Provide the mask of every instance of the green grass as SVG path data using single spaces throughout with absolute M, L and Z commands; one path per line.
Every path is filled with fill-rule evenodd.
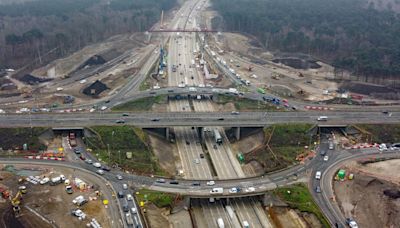
M 365 130 L 371 133 L 371 142 L 374 143 L 385 143 L 389 142 L 394 143 L 400 142 L 400 124 L 388 124 L 370 125 L 365 124 L 363 125 L 354 125 L 357 127 Z
M 276 196 L 280 197 L 284 201 L 292 208 L 297 209 L 303 212 L 307 212 L 312 213 L 317 216 L 317 217 L 324 227 L 329 228 L 329 223 L 326 218 L 317 205 L 314 201 L 307 187 L 303 184 L 296 184 L 286 187 L 278 188 L 273 191 Z M 290 191 L 290 194 L 287 192 Z
M 144 80 L 141 84 L 139 88 L 140 91 L 144 91 L 150 89 L 151 88 L 150 83 L 146 80 Z
M 169 207 L 172 208 L 175 196 L 174 194 L 159 192 L 145 189 L 141 189 L 139 192 L 136 196 L 139 202 L 141 201 L 146 202 L 150 202 L 152 203 L 159 208 L 165 207 Z
M 167 102 L 167 96 L 163 95 L 158 95 L 160 96 L 148 97 L 139 99 L 121 104 L 111 109 L 114 111 L 149 111 L 151 110 L 153 105 L 156 104 L 166 104 Z
M 218 104 L 221 104 L 234 103 L 236 109 L 240 111 L 244 111 L 265 110 L 269 110 L 273 111 L 282 110 L 284 109 L 279 109 L 274 105 L 261 101 L 257 101 L 244 98 L 240 98 L 235 96 L 222 95 L 218 95 L 217 99 L 214 101 Z
M 271 147 L 275 154 L 278 154 L 288 162 L 295 162 L 295 157 L 305 151 L 304 147 L 309 145 L 311 137 L 308 133 L 312 126 L 311 124 L 277 124 L 264 129 L 265 137 L 267 141 L 271 136 L 271 140 L 269 142 L 269 146 Z
M 47 130 L 47 128 L 34 127 L 36 128 L 0 128 L 0 146 L 3 150 L 14 149 L 22 149 L 25 142 L 28 146 L 28 150 L 33 151 L 45 150 L 47 148 L 45 144 L 40 143 L 39 137 L 43 132 Z
M 153 154 L 150 147 L 148 145 L 148 139 L 146 134 L 141 129 L 130 126 L 116 126 L 112 127 L 104 126 L 98 126 L 90 128 L 99 135 L 96 137 L 86 137 L 85 141 L 88 147 L 92 149 L 94 154 L 104 162 L 111 164 L 118 164 L 127 169 L 131 169 L 137 172 L 161 175 L 165 175 L 164 171 L 159 167 L 157 159 Z M 131 159 L 126 159 L 126 152 L 132 152 L 133 155 Z

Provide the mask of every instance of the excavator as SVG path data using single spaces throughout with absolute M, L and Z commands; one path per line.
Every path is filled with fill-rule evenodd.
M 19 217 L 20 211 L 20 206 L 19 206 L 21 202 L 20 203 L 20 199 L 22 199 L 22 192 L 19 190 L 15 196 L 16 197 L 12 198 L 12 200 L 10 196 L 11 203 L 13 207 L 13 210 L 17 218 L 18 215 Z

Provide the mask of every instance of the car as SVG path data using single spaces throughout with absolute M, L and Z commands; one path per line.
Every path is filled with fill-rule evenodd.
M 219 121 L 223 121 L 225 119 L 223 118 L 218 118 Z
M 152 119 L 150 120 L 154 122 L 160 121 L 160 119 L 158 118 L 154 118 Z
M 105 174 L 104 173 L 104 171 L 100 169 L 95 172 L 101 175 Z
M 116 177 L 118 180 L 122 180 L 124 178 L 122 176 L 118 174 L 117 176 L 116 174 Z
M 215 181 L 208 181 L 205 183 L 209 186 L 211 186 L 215 185 Z
M 119 199 L 120 198 L 124 198 L 124 193 L 122 191 L 118 191 L 117 195 Z
M 241 114 L 237 111 L 232 111 L 231 114 L 234 115 L 238 115 Z
M 186 145 L 190 145 L 190 142 L 186 140 Z
M 255 188 L 253 187 L 248 187 L 248 189 L 247 187 L 245 191 L 248 192 L 254 192 L 255 190 Z
M 315 175 L 315 177 L 318 181 L 321 177 L 321 173 L 322 175 L 321 171 L 317 171 Z
M 107 108 L 107 106 L 102 106 L 101 109 L 101 111 L 105 111 Z
M 193 181 L 192 186 L 200 186 L 201 185 L 200 182 L 194 182 Z
M 129 207 L 126 203 L 126 205 L 123 205 L 123 211 L 125 212 L 129 212 Z
M 123 185 L 122 183 L 122 187 L 124 190 L 128 189 L 128 186 L 125 182 Z
M 175 180 L 172 180 L 168 183 L 172 184 L 177 185 L 179 184 L 179 182 Z
M 74 148 L 74 153 L 79 154 L 82 152 L 81 148 Z
M 79 158 L 84 161 L 87 160 L 85 159 L 87 158 L 82 155 L 80 155 Z
M 229 193 L 236 193 L 240 192 L 240 188 L 234 187 L 230 189 L 229 188 Z
M 217 149 L 217 145 L 215 143 L 213 146 L 214 149 Z
M 69 185 L 65 187 L 65 191 L 69 194 L 72 194 L 73 192 L 72 186 Z
M 204 158 L 205 157 L 203 153 L 201 153 L 200 156 L 200 158 Z
M 126 197 L 128 201 L 132 201 L 133 199 L 133 198 L 131 194 L 127 194 L 127 196 Z
M 124 113 L 121 115 L 125 117 L 128 116 L 130 115 L 127 113 Z
M 111 171 L 111 168 L 107 166 L 102 166 L 102 168 L 101 166 L 102 170 L 110 172 L 108 171 Z
M 324 161 L 328 161 L 329 157 L 328 155 L 325 155 L 323 159 Z
M 132 214 L 136 214 L 137 213 L 137 209 L 134 207 L 132 207 L 131 210 Z
M 85 162 L 88 164 L 92 164 L 94 162 L 90 159 L 86 159 Z
M 157 181 L 155 182 L 160 183 L 166 183 L 166 180 L 162 178 L 160 178 L 155 180 Z
M 389 114 L 389 111 L 382 111 L 383 114 Z
M 115 123 L 125 123 L 125 120 L 121 119 L 117 120 L 116 119 Z
M 326 154 L 326 150 L 322 149 L 320 152 L 321 157 L 322 156 L 325 156 Z
M 93 166 L 97 168 L 100 168 L 101 167 L 101 163 L 95 162 L 97 163 L 93 163 Z
M 193 161 L 195 164 L 199 164 L 200 163 L 199 159 L 195 158 L 197 159 L 194 159 Z
M 346 220 L 347 225 L 352 228 L 358 228 L 358 225 L 354 219 L 348 218 Z
M 105 103 L 110 103 L 110 100 L 106 100 Z
M 315 189 L 316 194 L 317 193 L 321 193 L 321 189 L 320 186 L 316 186 Z

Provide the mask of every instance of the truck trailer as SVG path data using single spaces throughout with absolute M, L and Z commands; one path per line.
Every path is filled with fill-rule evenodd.
M 213 130 L 214 135 L 215 143 L 220 144 L 218 145 L 222 144 L 222 138 L 218 130 L 216 129 Z

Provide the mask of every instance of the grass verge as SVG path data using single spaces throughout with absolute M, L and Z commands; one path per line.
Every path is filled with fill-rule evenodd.
M 156 104 L 166 104 L 167 102 L 167 96 L 163 95 L 158 95 L 160 96 L 149 97 L 143 98 L 136 100 L 124 103 L 116 106 L 112 108 L 112 111 L 149 111 L 151 110 L 153 105 Z
M 324 215 L 317 205 L 314 201 L 306 185 L 302 184 L 297 184 L 286 187 L 278 188 L 273 191 L 275 195 L 276 195 L 288 204 L 291 208 L 301 210 L 299 211 L 313 213 L 319 220 L 323 226 L 327 228 L 330 227 L 329 223 Z M 290 193 L 289 195 L 288 190 Z
M 355 126 L 368 132 L 371 133 L 371 142 L 374 143 L 396 143 L 400 142 L 400 124 L 381 124 L 377 125 L 367 124 L 360 125 L 356 125 Z
M 111 165 L 116 164 L 128 170 L 134 171 L 137 173 L 145 173 L 150 174 L 165 175 L 165 172 L 159 167 L 157 159 L 153 154 L 149 145 L 147 136 L 141 129 L 130 126 L 116 126 L 112 127 L 104 126 L 98 126 L 90 128 L 98 134 L 96 137 L 86 137 L 85 142 L 89 148 L 91 148 L 96 156 L 103 161 Z M 132 152 L 132 158 L 128 159 L 126 156 L 126 152 Z
M 176 196 L 176 195 L 168 193 L 166 193 L 150 190 L 144 189 L 140 189 L 139 194 L 135 194 L 139 202 L 141 201 L 147 203 L 145 202 L 150 202 L 152 203 L 159 208 L 166 207 L 170 207 L 172 208 L 174 200 Z
M 236 96 L 222 95 L 218 95 L 215 101 L 217 104 L 221 104 L 224 105 L 228 103 L 234 103 L 235 108 L 240 111 L 247 111 L 262 110 L 266 111 L 267 110 L 275 111 L 279 110 L 284 111 L 283 109 L 277 109 L 277 106 L 261 101 L 257 101 L 244 98 L 241 98 Z

